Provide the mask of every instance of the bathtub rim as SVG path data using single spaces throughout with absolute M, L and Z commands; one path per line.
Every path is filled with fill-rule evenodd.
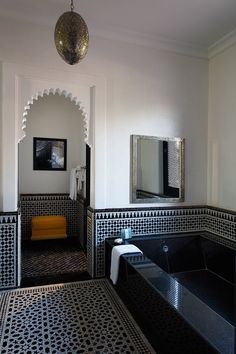
M 120 256 L 133 267 L 145 280 L 172 308 L 185 321 L 206 341 L 216 350 L 220 350 L 222 347 L 220 344 L 223 336 L 228 350 L 221 353 L 231 353 L 228 348 L 234 350 L 235 344 L 234 342 L 235 338 L 235 327 L 224 318 L 211 308 L 194 294 L 165 271 L 146 256 L 145 259 L 148 260 L 149 265 L 155 268 L 157 273 L 163 275 L 168 279 L 171 279 L 174 284 L 178 283 L 179 290 L 192 301 L 194 306 L 200 307 L 201 311 L 208 314 L 204 323 L 208 323 L 203 329 L 196 316 L 194 317 L 191 312 L 191 316 L 176 308 L 171 301 L 168 301 L 162 291 L 155 286 L 148 278 L 144 276 L 144 273 L 140 267 L 136 264 L 132 263 L 132 258 L 134 259 L 135 255 L 130 254 Z M 156 240 L 165 239 L 199 236 L 231 249 L 236 253 L 236 242 L 224 239 L 220 236 L 207 232 L 189 232 L 185 233 L 181 232 L 182 233 L 176 233 L 145 235 L 135 235 L 130 239 L 124 241 L 124 244 L 128 244 L 134 240 L 151 240 L 158 239 Z M 105 239 L 110 245 L 114 246 L 114 237 Z M 217 331 L 213 331 L 211 330 L 216 327 Z M 219 325 L 215 326 L 217 322 Z M 205 330 L 207 326 L 208 330 Z

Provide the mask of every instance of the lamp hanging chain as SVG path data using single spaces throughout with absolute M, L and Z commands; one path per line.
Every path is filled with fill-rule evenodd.
M 71 0 L 71 5 L 70 6 L 72 12 L 74 9 L 74 5 L 73 0 Z

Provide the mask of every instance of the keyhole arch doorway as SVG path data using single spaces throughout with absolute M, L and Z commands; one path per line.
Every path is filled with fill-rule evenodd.
M 22 132 L 22 137 L 19 141 L 18 146 L 19 151 L 21 144 L 28 143 L 24 147 L 24 152 L 26 146 L 32 149 L 32 137 L 36 134 L 37 136 L 37 129 L 41 124 L 45 127 L 41 131 L 39 128 L 40 134 L 44 131 L 47 135 L 47 122 L 53 126 L 55 126 L 55 121 L 59 115 L 58 123 L 61 127 L 56 132 L 61 131 L 63 138 L 67 137 L 67 147 L 68 147 L 70 139 L 72 139 L 71 145 L 77 150 L 83 147 L 83 151 L 87 154 L 88 144 L 88 123 L 87 114 L 80 101 L 69 92 L 59 89 L 45 90 L 32 96 L 26 107 L 25 107 L 21 124 Z M 73 130 L 74 128 L 74 132 L 79 129 L 78 140 L 79 138 L 78 144 L 75 145 L 76 134 L 73 134 Z M 19 152 L 18 156 L 19 168 L 22 161 L 22 156 L 25 157 Z M 86 193 L 85 206 L 89 205 L 86 187 Z M 72 133 L 71 135 L 69 135 L 66 129 L 66 125 L 71 125 L 71 127 L 67 130 Z M 68 202 L 69 210 L 72 205 L 76 205 L 72 201 Z M 37 189 L 35 195 L 35 202 L 39 198 Z M 78 232 L 79 236 L 79 241 L 81 241 L 80 235 L 81 231 L 80 228 Z M 70 175 L 70 169 L 68 165 L 67 175 Z M 42 171 L 34 171 L 35 174 L 40 173 L 43 175 Z M 51 122 L 50 118 L 51 112 L 54 117 Z M 45 114 L 46 119 L 39 120 Z M 60 123 L 64 121 L 63 117 L 65 117 L 65 122 L 61 126 Z M 18 172 L 18 180 L 20 177 L 22 173 Z M 49 201 L 52 196 L 49 190 Z M 76 118 L 80 121 L 77 125 L 76 123 Z M 63 127 L 66 134 L 63 137 Z M 55 178 L 60 173 L 55 172 Z M 63 203 L 62 201 L 62 210 L 64 210 Z M 53 129 L 51 129 L 49 133 L 52 133 Z M 67 223 L 71 226 L 71 221 Z M 66 110 L 68 110 L 68 114 L 66 115 Z M 24 235 L 25 231 L 20 233 Z M 24 218 L 22 214 L 22 222 Z M 74 222 L 72 217 L 72 225 Z M 85 245 L 80 242 L 83 247 Z M 63 112 L 60 114 L 60 109 Z M 38 123 L 35 124 L 38 118 Z M 83 210 L 82 215 L 85 215 Z M 79 215 L 78 220 L 81 220 Z M 59 96 L 54 98 L 52 96 Z M 49 100 L 48 101 L 49 96 L 51 96 Z M 37 101 L 37 107 L 35 106 Z M 44 108 L 41 108 L 43 104 Z M 55 111 L 53 110 L 55 105 Z M 42 115 L 39 115 L 41 111 Z M 50 134 L 46 136 L 50 137 Z M 86 160 L 86 166 L 87 164 L 87 158 Z M 79 212 L 81 216 L 81 210 Z M 70 221 L 70 218 L 66 219 Z M 85 219 L 83 223 L 86 223 Z M 69 119 L 71 114 L 71 119 Z M 23 213 L 23 208 L 21 208 Z M 74 227 L 72 226 L 72 231 Z M 36 184 L 37 180 L 35 180 Z M 62 194 L 64 194 L 63 190 Z M 26 194 L 25 198 L 27 198 Z M 23 199 L 24 201 L 24 194 Z
M 25 253 L 27 249 L 25 243 L 28 239 L 28 229 L 25 225 L 30 222 L 29 216 L 38 215 L 58 215 L 65 215 L 67 222 L 67 234 L 77 240 L 82 247 L 86 247 L 86 242 L 87 238 L 85 224 L 86 220 L 80 222 L 85 214 L 84 206 L 86 202 L 85 187 L 79 194 L 76 201 L 69 199 L 67 194 L 69 191 L 69 184 L 71 168 L 74 162 L 78 162 L 81 166 L 85 166 L 86 140 L 86 127 L 84 123 L 85 114 L 81 109 L 81 105 L 75 105 L 75 100 L 67 99 L 67 94 L 58 95 L 58 91 L 50 91 L 39 96 L 37 100 L 34 99 L 27 110 L 28 114 L 24 129 L 24 137 L 19 144 L 19 188 L 20 196 L 19 201 L 22 221 L 21 225 L 22 253 L 24 256 L 21 260 L 22 264 L 22 273 L 23 279 L 26 275 L 25 268 Z M 65 138 L 67 142 L 67 170 L 63 171 L 47 171 L 33 170 L 32 162 L 33 136 L 47 138 Z M 50 207 L 46 207 L 49 202 Z M 33 204 L 30 200 L 34 200 Z M 70 244 L 70 237 L 68 245 Z

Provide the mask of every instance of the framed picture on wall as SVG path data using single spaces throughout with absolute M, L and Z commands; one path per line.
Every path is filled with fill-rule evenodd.
M 33 170 L 46 170 L 61 171 L 66 170 L 67 154 L 67 140 L 65 139 L 50 138 L 34 137 L 33 140 Z

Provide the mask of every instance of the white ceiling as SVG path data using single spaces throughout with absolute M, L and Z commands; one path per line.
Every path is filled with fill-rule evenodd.
M 208 47 L 236 28 L 236 0 L 74 0 L 75 7 L 75 11 L 81 14 L 87 23 L 89 30 L 95 33 L 100 33 L 109 31 L 125 35 L 132 34 L 140 35 L 152 38 L 159 38 L 181 42 L 204 47 Z M 70 0 L 0 0 L 0 16 L 16 18 L 38 23 L 54 25 L 61 13 L 69 10 Z

